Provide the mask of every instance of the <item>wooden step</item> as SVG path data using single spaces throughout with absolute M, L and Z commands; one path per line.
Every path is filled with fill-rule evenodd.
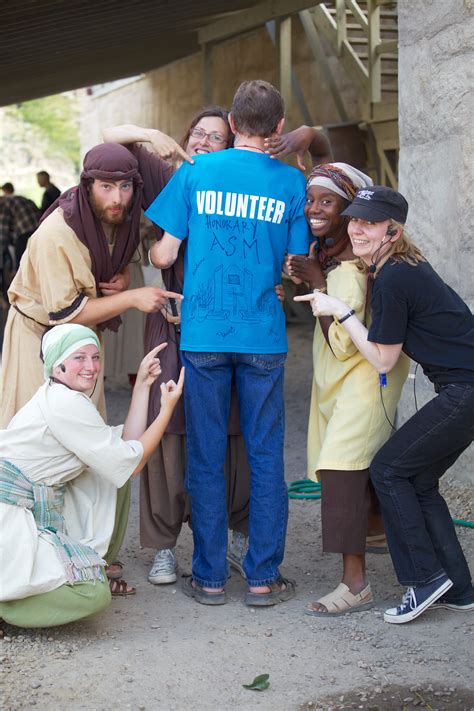
M 385 17 L 390 18 L 397 19 L 398 15 L 397 10 L 390 10 L 382 6 L 380 9 L 380 17 Z M 328 11 L 332 14 L 336 12 L 336 8 L 334 7 L 334 3 L 324 2 L 320 5 L 325 5 Z M 367 15 L 367 3 L 358 1 L 358 4 L 364 15 Z M 346 15 L 352 15 L 352 12 L 347 7 L 346 11 Z
M 349 32 L 347 34 L 347 38 L 351 43 L 358 44 L 368 43 L 368 39 L 366 35 L 356 35 Z M 382 33 L 381 37 L 382 41 L 385 40 L 396 40 L 398 37 L 391 36 L 387 37 Z
M 346 29 L 348 33 L 358 33 L 364 35 L 366 33 L 360 25 L 351 23 L 346 24 Z M 398 27 L 387 27 L 381 26 L 380 31 L 391 36 L 398 34 Z
M 385 10 L 381 9 L 380 16 L 381 20 L 394 21 L 398 21 L 398 15 L 397 11 L 393 11 Z M 325 5 L 326 8 L 331 15 L 336 15 L 336 8 L 332 5 L 328 7 L 328 3 L 320 3 Z M 352 18 L 353 14 L 350 9 L 346 9 L 346 17 Z M 361 7 L 362 12 L 367 16 L 367 12 L 366 8 Z
M 393 54 L 386 54 L 382 55 L 382 60 L 392 61 L 398 63 L 398 55 L 391 53 Z M 364 51 L 365 52 L 357 52 L 359 59 L 363 60 L 367 60 L 368 58 L 368 53 Z

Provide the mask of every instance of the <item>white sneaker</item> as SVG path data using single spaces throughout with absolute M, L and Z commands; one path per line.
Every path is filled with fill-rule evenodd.
M 167 584 L 176 582 L 177 578 L 177 564 L 176 560 L 175 549 L 165 549 L 157 551 L 155 556 L 153 565 L 148 576 L 148 581 L 153 584 Z
M 229 544 L 227 552 L 227 560 L 230 566 L 237 570 L 244 579 L 246 578 L 243 566 L 243 562 L 248 549 L 248 537 L 241 533 L 233 530 L 230 543 Z

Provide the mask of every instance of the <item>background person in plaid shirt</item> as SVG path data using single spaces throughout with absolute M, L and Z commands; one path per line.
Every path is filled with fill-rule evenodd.
M 40 216 L 40 212 L 37 206 L 30 200 L 22 196 L 12 194 L 0 199 L 0 241 L 3 246 L 13 245 L 15 254 L 15 268 L 18 268 L 21 257 L 26 248 L 27 243 L 29 238 L 38 227 Z

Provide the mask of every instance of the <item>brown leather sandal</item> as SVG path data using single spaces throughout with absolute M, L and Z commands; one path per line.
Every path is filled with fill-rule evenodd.
M 127 596 L 136 594 L 136 588 L 132 586 L 129 586 L 125 580 L 120 578 L 121 579 L 113 579 L 109 580 L 109 585 L 112 597 Z

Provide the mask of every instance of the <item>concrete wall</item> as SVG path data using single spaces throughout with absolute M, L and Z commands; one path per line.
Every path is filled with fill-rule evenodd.
M 474 243 L 472 225 L 472 197 L 474 193 L 473 156 L 473 97 L 472 82 L 474 17 L 472 0 L 399 0 L 399 69 L 400 191 L 407 196 L 410 206 L 408 225 L 409 231 L 438 272 L 463 298 L 474 310 Z M 472 446 L 455 465 L 455 476 L 474 483 L 474 450 Z M 421 375 L 417 375 L 418 405 L 433 394 Z M 414 407 L 411 381 L 401 409 L 403 416 L 412 414 Z
M 81 131 L 81 148 L 83 152 L 101 140 L 102 127 L 124 123 L 130 123 L 159 128 L 179 140 L 194 113 L 203 106 L 202 55 L 196 54 L 149 73 L 139 80 L 103 95 L 84 98 Z M 229 107 L 237 86 L 246 79 L 263 78 L 277 85 L 276 50 L 264 28 L 222 43 L 215 47 L 213 59 L 213 103 Z M 314 60 L 298 19 L 293 22 L 293 65 L 315 125 L 339 122 L 339 117 L 319 67 Z M 336 58 L 327 45 L 328 59 L 341 92 L 349 115 L 355 120 L 359 118 L 358 94 Z M 303 118 L 295 102 L 292 111 L 295 126 L 303 123 Z

